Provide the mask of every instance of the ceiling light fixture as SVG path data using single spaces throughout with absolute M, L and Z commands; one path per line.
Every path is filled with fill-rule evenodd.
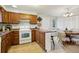
M 67 11 L 64 15 L 64 17 L 68 17 L 73 16 L 73 13 L 71 12 L 70 11 L 67 7 L 66 10 Z

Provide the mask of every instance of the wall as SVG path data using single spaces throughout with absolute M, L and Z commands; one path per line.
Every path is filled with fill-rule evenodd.
M 42 24 L 40 28 L 47 29 L 52 27 L 52 21 L 53 17 L 44 15 L 39 15 L 42 19 L 41 24 Z
M 58 19 L 57 20 L 56 27 L 63 30 L 66 28 L 71 29 L 69 30 L 74 29 L 79 29 L 79 16 L 74 16 L 72 17 L 67 17 L 69 18 L 63 17 L 56 18 Z
M 12 29 L 19 29 L 19 24 L 12 24 Z
M 20 28 L 19 24 L 12 24 L 12 29 L 19 29 Z M 33 28 L 37 27 L 37 24 L 31 24 L 31 28 Z M 22 25 L 25 26 L 27 25 Z

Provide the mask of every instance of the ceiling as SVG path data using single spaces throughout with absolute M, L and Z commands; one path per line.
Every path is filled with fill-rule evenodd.
M 12 5 L 3 5 L 2 8 L 3 6 L 6 10 L 11 11 L 15 11 L 28 12 L 36 14 L 42 14 L 50 16 L 64 16 L 62 15 L 66 12 L 66 8 L 70 8 L 68 9 L 73 13 L 75 14 L 73 15 L 79 15 L 79 5 L 17 5 L 16 4 L 17 8 L 12 7 Z

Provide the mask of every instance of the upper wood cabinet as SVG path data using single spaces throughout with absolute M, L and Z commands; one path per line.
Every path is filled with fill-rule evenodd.
M 30 17 L 29 15 L 31 23 L 35 24 L 36 22 L 37 24 L 37 16 L 35 16 L 31 15 Z
M 9 13 L 9 23 L 18 23 L 20 19 L 19 14 L 11 12 L 7 12 Z
M 2 22 L 9 23 L 19 23 L 19 20 L 30 20 L 30 23 L 35 24 L 37 23 L 37 16 L 36 15 L 26 14 L 13 12 L 9 12 L 5 10 L 1 7 L 0 6 L 0 11 L 2 14 Z
M 35 15 L 24 14 L 20 13 L 9 12 L 5 13 L 4 14 L 3 19 L 4 17 L 3 22 L 14 23 L 19 23 L 19 20 L 30 20 L 30 23 L 35 24 L 37 23 L 37 16 Z
M 30 20 L 31 25 L 32 24 L 36 24 L 37 22 L 37 15 L 25 14 L 21 13 L 9 12 L 5 10 L 1 7 L 0 6 L 0 10 L 2 13 L 2 22 L 11 23 L 19 23 L 19 20 Z
M 7 17 L 3 15 L 5 14 L 6 16 L 5 12 L 6 12 L 1 6 L 0 9 L 0 22 L 2 22 L 4 20 L 2 19 Z M 6 20 L 5 19 L 5 21 L 6 21 Z
M 0 10 L 2 13 L 5 12 L 4 8 L 0 7 Z
M 21 19 L 26 20 L 30 20 L 30 23 L 35 24 L 37 23 L 37 16 L 36 15 L 24 14 L 19 13 L 18 16 L 19 14 L 19 20 L 23 20 Z
M 2 22 L 10 23 L 9 22 L 9 13 L 5 11 L 5 12 L 2 13 Z

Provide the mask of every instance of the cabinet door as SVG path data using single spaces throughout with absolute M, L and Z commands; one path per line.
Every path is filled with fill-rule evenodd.
M 2 12 L 0 10 L 0 22 L 2 22 Z
M 35 15 L 25 14 L 19 13 L 9 12 L 9 20 L 10 18 L 9 22 L 12 23 L 19 23 L 19 20 L 30 20 L 30 23 L 36 24 L 37 22 L 37 16 Z
M 2 54 L 3 53 L 7 52 L 11 45 L 11 37 L 10 39 L 11 34 L 9 33 L 7 34 L 3 36 L 2 36 L 1 49 Z
M 45 33 L 44 32 L 40 32 L 39 37 L 40 35 L 39 39 L 40 45 L 44 50 L 45 48 Z
M 33 30 L 32 28 L 32 42 L 36 41 L 36 30 Z
M 4 13 L 3 11 L 2 17 L 2 21 L 8 23 L 9 23 L 9 13 L 5 11 Z
M 40 31 L 36 30 L 36 41 L 39 45 L 39 32 Z
M 36 24 L 37 22 L 37 16 L 35 15 L 24 14 L 20 14 L 20 19 L 29 20 L 30 20 L 30 23 Z
M 2 38 L 3 40 L 1 42 L 1 53 L 5 53 L 6 51 L 6 40 L 5 42 L 4 38 Z
M 9 20 L 10 18 L 9 22 L 12 23 L 18 23 L 20 19 L 19 18 L 19 14 L 17 13 L 9 12 Z
M 13 36 L 12 45 L 18 45 L 19 43 L 19 31 L 13 31 Z
M 37 22 L 37 16 L 33 15 L 31 15 L 30 18 L 32 24 L 36 24 Z

